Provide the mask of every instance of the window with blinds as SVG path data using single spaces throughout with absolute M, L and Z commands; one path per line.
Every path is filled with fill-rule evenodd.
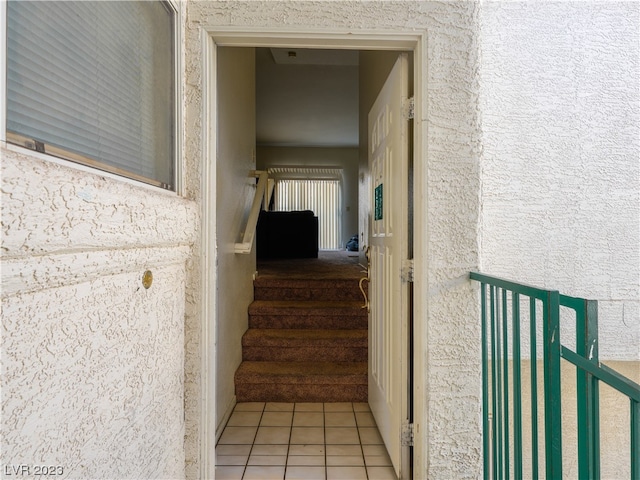
M 274 173 L 276 183 L 274 195 L 274 211 L 312 210 L 318 218 L 319 241 L 318 246 L 320 250 L 336 250 L 342 248 L 341 239 L 342 210 L 341 203 L 341 180 L 332 178 L 278 178 L 283 173 L 276 171 L 281 169 L 270 169 L 270 174 Z M 305 174 L 313 177 L 313 171 L 309 169 Z M 306 169 L 287 169 L 291 171 L 295 170 L 299 173 Z
M 169 189 L 175 189 L 174 173 L 176 152 L 175 127 L 175 61 L 174 34 L 176 13 L 169 3 L 160 1 L 77 1 L 61 2 L 9 0 L 7 4 L 7 82 L 6 120 L 7 140 L 13 143 Z

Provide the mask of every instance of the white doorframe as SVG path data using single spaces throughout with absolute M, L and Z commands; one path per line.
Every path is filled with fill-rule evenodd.
M 413 307 L 414 329 L 414 348 L 413 409 L 415 434 L 413 472 L 426 472 L 428 442 L 425 425 L 427 393 L 425 387 L 427 366 L 425 353 L 427 345 L 426 331 L 427 308 L 425 291 L 426 281 L 427 243 L 426 166 L 424 159 L 427 148 L 427 140 L 423 125 L 426 108 L 426 90 L 427 66 L 423 60 L 426 49 L 426 32 L 409 32 L 398 30 L 378 31 L 355 31 L 323 29 L 316 31 L 229 27 L 204 27 L 201 32 L 202 58 L 202 100 L 203 108 L 202 129 L 203 147 L 202 170 L 201 289 L 201 364 L 200 473 L 202 479 L 214 479 L 216 430 L 215 407 L 215 335 L 217 327 L 215 296 L 217 281 L 215 241 L 216 209 L 217 115 L 216 60 L 218 47 L 257 47 L 392 50 L 412 51 L 414 60 L 414 97 L 415 101 L 413 138 L 414 176 L 413 215 L 414 255 L 414 303 Z

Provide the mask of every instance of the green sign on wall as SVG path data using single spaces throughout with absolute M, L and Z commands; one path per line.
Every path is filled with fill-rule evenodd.
M 374 194 L 374 220 L 381 220 L 383 217 L 383 183 L 375 187 Z

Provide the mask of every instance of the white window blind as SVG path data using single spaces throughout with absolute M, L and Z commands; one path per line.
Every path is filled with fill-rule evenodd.
M 322 250 L 333 250 L 341 248 L 341 186 L 339 180 L 280 179 L 276 179 L 274 206 L 276 211 L 307 210 L 313 211 L 318 218 L 319 230 L 319 238 L 318 247 Z
M 66 2 L 10 0 L 7 5 L 7 135 L 9 141 L 169 188 L 174 186 L 174 103 L 174 12 L 168 4 L 158 1 L 76 1 Z

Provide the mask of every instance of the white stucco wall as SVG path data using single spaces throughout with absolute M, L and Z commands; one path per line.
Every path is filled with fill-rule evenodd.
M 479 149 L 476 4 L 468 2 L 371 2 L 275 1 L 253 2 L 225 1 L 189 1 L 186 68 L 187 76 L 187 190 L 200 197 L 199 161 L 204 145 L 200 126 L 204 106 L 202 102 L 202 28 L 275 29 L 385 32 L 394 29 L 409 33 L 416 31 L 427 32 L 427 47 L 421 60 L 427 67 L 428 76 L 424 81 L 422 116 L 417 122 L 426 139 L 427 148 L 420 159 L 425 175 L 417 181 L 423 189 L 419 198 L 427 217 L 428 228 L 418 233 L 425 241 L 419 246 L 424 268 L 417 273 L 422 289 L 416 293 L 429 306 L 417 320 L 427 346 L 422 354 L 429 366 L 424 376 L 425 395 L 416 401 L 421 414 L 427 420 L 420 433 L 424 440 L 421 454 L 425 459 L 425 471 L 415 472 L 416 478 L 477 478 L 480 474 L 481 445 L 479 420 L 480 400 L 479 332 L 475 289 L 467 279 L 468 272 L 478 267 L 477 229 L 478 225 Z M 187 476 L 195 479 L 199 470 L 199 406 L 196 400 L 201 397 L 199 344 L 201 331 L 196 315 L 188 315 L 186 337 L 187 347 Z M 188 296 L 190 311 L 196 303 Z
M 640 3 L 634 2 L 544 2 L 482 2 L 481 19 L 482 200 L 481 265 L 483 272 L 599 301 L 600 354 L 603 359 L 640 360 L 640 84 Z
M 158 188 L 142 186 L 62 162 L 52 162 L 45 156 L 2 146 L 0 152 L 2 167 L 2 421 L 2 475 L 6 474 L 5 465 L 29 464 L 33 476 L 35 464 L 58 465 L 63 468 L 63 478 L 182 478 L 184 474 L 184 335 L 186 262 L 190 255 L 197 221 L 195 204 Z M 153 272 L 154 282 L 147 291 L 140 281 L 145 270 Z

